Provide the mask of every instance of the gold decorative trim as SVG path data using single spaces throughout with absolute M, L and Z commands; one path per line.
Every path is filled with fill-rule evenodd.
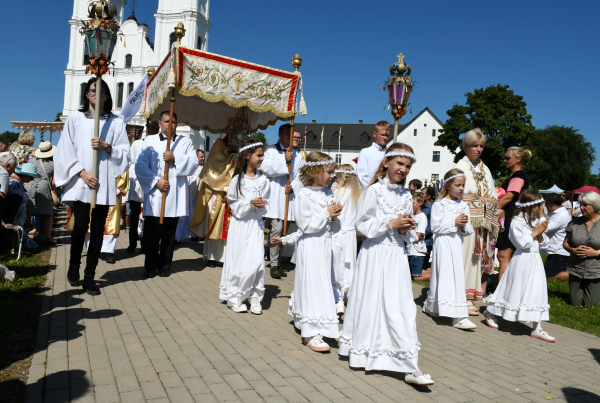
M 162 105 L 166 97 L 167 99 L 169 91 L 169 90 L 167 87 L 167 91 L 164 94 L 164 95 L 160 97 L 159 101 L 155 103 L 153 108 L 150 113 L 143 113 L 143 117 L 147 119 L 155 112 L 158 107 L 158 106 Z
M 207 126 L 196 126 L 187 121 L 180 124 L 185 125 L 195 130 L 205 130 L 213 134 L 221 134 L 225 133 L 225 128 L 215 131 Z M 251 129 L 250 134 L 255 133 L 259 130 L 264 130 L 273 125 L 277 123 L 280 120 L 285 121 L 290 119 L 285 119 L 279 118 L 281 119 L 277 119 L 269 121 L 264 125 L 258 125 L 256 129 Z

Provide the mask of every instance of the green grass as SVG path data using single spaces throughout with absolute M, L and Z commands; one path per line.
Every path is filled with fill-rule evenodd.
M 33 251 L 23 251 L 19 261 L 14 261 L 13 255 L 1 254 L 2 264 L 16 273 L 15 279 L 11 282 L 0 279 L 0 336 L 3 346 L 0 350 L 0 394 L 2 402 L 22 401 L 32 354 L 35 344 L 39 319 L 42 303 L 42 294 L 48 269 L 48 264 L 51 251 L 46 247 L 41 247 Z
M 548 294 L 550 307 L 550 322 L 556 324 L 595 335 L 600 337 L 600 307 L 590 307 L 574 306 L 569 304 L 569 285 L 568 281 L 561 281 L 553 279 L 548 279 Z

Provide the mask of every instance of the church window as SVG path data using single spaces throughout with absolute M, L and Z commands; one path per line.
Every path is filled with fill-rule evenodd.
M 122 83 L 118 83 L 117 86 L 117 107 L 120 108 L 121 108 L 123 104 L 123 100 L 124 84 Z
M 432 129 L 432 137 L 435 137 L 436 135 L 436 129 Z
M 170 39 L 169 46 L 169 50 L 170 50 L 174 42 L 176 42 L 177 38 L 174 32 L 172 32 L 169 37 Z
M 414 136 L 417 136 L 417 129 L 414 129 Z
M 133 55 L 129 54 L 125 56 L 125 68 L 131 68 L 132 66 L 132 56 Z
M 436 181 L 439 181 L 439 174 L 432 174 L 431 179 L 431 181 L 432 183 Z
M 440 160 L 440 152 L 438 151 L 433 151 L 433 162 L 439 162 Z
M 198 38 L 197 44 L 197 48 L 198 50 L 202 50 L 202 38 L 200 35 Z
M 341 164 L 342 156 L 341 154 L 336 154 L 335 157 L 335 163 L 337 164 Z
M 210 136 L 206 136 L 205 141 L 205 152 L 208 153 L 210 148 Z
M 87 83 L 81 83 L 80 86 L 80 106 L 83 106 L 86 100 L 85 87 L 86 89 Z
M 128 96 L 133 92 L 134 88 L 134 84 L 135 83 L 132 82 L 128 83 L 127 97 Z

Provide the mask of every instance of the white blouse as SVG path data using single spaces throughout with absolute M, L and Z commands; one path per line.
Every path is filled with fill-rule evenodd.
M 295 208 L 295 212 L 296 224 L 303 235 L 309 235 L 322 234 L 327 237 L 331 237 L 331 232 L 338 232 L 341 227 L 339 219 L 332 219 L 329 215 L 327 208 L 336 200 L 330 189 L 318 187 L 313 187 L 307 186 L 300 189 L 296 199 Z
M 236 219 L 241 220 L 253 218 L 262 220 L 262 216 L 266 214 L 269 208 L 268 199 L 270 191 L 270 187 L 269 180 L 263 175 L 259 174 L 254 177 L 249 177 L 242 173 L 241 186 L 242 192 L 241 196 L 238 191 L 239 174 L 232 178 L 229 185 L 227 196 L 227 201 L 233 215 Z M 264 208 L 258 208 L 252 205 L 250 201 L 261 196 L 264 199 L 268 201 Z

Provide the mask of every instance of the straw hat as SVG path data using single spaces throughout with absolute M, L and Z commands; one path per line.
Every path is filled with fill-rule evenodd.
M 31 163 L 25 163 L 20 167 L 15 170 L 17 174 L 25 175 L 30 176 L 35 178 L 39 178 L 42 176 L 41 175 L 37 173 L 37 169 L 35 165 Z
M 35 152 L 35 156 L 38 158 L 48 158 L 53 156 L 55 152 L 56 148 L 56 146 L 52 145 L 51 142 L 46 141 L 41 143 L 40 144 L 38 148 Z

